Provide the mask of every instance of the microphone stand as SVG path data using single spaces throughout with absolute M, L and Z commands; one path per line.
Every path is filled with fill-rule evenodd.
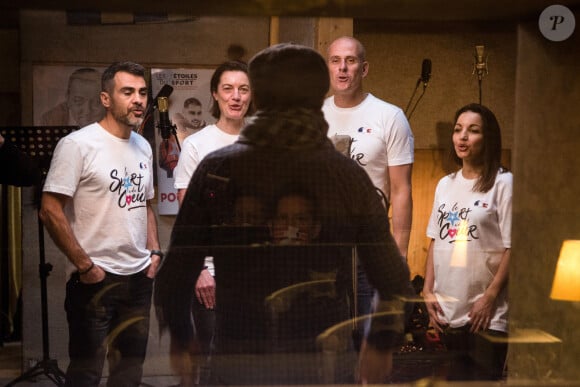
M 160 149 L 159 158 L 160 156 L 159 165 L 164 169 L 165 169 L 169 178 L 173 177 L 173 169 L 170 165 L 166 163 L 168 159 L 171 160 L 172 152 L 170 141 L 172 135 L 178 150 L 178 156 L 181 152 L 181 146 L 177 134 L 176 125 L 171 122 L 168 113 L 168 102 L 167 97 L 162 97 L 158 99 L 158 105 L 157 109 L 158 113 L 158 122 L 157 127 L 162 139 L 162 144 L 160 145 Z M 163 157 L 163 163 L 165 167 L 162 164 L 161 157 Z M 163 152 L 161 152 L 161 147 L 163 147 Z
M 418 78 L 415 88 L 412 94 L 407 106 L 405 110 L 405 116 L 406 114 L 409 121 L 411 117 L 416 108 L 423 97 L 425 93 L 427 86 L 427 82 L 423 82 L 422 78 Z M 422 92 L 419 97 L 416 101 L 410 113 L 407 116 L 407 112 L 416 93 L 418 88 L 421 83 L 423 83 L 423 88 Z
M 45 260 L 44 228 L 39 216 L 37 216 L 38 222 L 39 258 L 39 273 L 40 281 L 41 303 L 42 342 L 43 358 L 34 366 L 7 384 L 6 387 L 12 386 L 27 380 L 34 380 L 37 376 L 45 375 L 58 386 L 65 386 L 65 373 L 58 368 L 57 360 L 49 358 L 48 300 L 47 293 L 47 278 L 54 267 Z M 43 184 L 50 165 L 53 151 L 59 139 L 70 133 L 79 127 L 63 126 L 56 127 L 40 126 L 39 127 L 17 128 L 9 131 L 5 136 L 26 153 L 30 157 L 37 160 L 42 173 L 42 180 L 37 187 L 38 212 L 40 208 L 40 197 Z
M 484 76 L 488 74 L 487 63 L 487 57 L 485 51 L 485 47 L 482 45 L 476 45 L 475 48 L 474 62 L 474 66 L 472 74 L 477 74 L 478 82 L 479 104 L 482 105 L 482 80 Z
M 407 114 L 407 112 L 416 93 L 421 82 L 421 78 L 419 78 L 416 83 L 416 85 L 406 107 L 404 111 L 405 114 Z
M 178 148 L 179 152 L 181 152 L 181 147 L 177 136 L 176 129 L 176 125 L 172 123 L 169 117 L 168 106 L 168 97 L 158 97 L 157 101 L 158 101 L 157 107 L 158 115 L 158 124 L 157 126 L 160 132 L 161 136 L 163 140 L 167 145 L 166 151 L 168 148 L 168 144 L 169 138 L 173 135 Z
M 161 136 L 164 143 L 168 144 L 169 140 L 169 139 L 172 135 L 178 148 L 179 152 L 181 152 L 181 148 L 180 144 L 176 131 L 176 126 L 173 124 L 169 130 L 170 131 L 170 135 L 166 137 Z

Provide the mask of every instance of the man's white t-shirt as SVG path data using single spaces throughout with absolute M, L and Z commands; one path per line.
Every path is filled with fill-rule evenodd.
M 147 249 L 147 214 L 146 201 L 154 198 L 152 150 L 147 140 L 133 131 L 129 139 L 122 139 L 109 133 L 99 123 L 94 123 L 70 134 L 60 140 L 56 146 L 43 191 L 62 194 L 73 198 L 64 207 L 65 214 L 80 245 L 95 263 L 108 272 L 123 275 L 130 275 L 144 270 L 150 263 L 150 253 Z M 70 263 L 66 269 L 69 274 L 76 269 Z
M 398 107 L 381 100 L 369 93 L 359 105 L 351 108 L 340 108 L 335 105 L 334 96 L 328 97 L 325 101 L 322 109 L 326 120 L 329 125 L 328 136 L 345 135 L 351 137 L 350 157 L 365 169 L 376 187 L 382 190 L 388 197 L 389 189 L 388 166 L 411 164 L 414 160 L 414 138 L 409 124 L 402 110 Z

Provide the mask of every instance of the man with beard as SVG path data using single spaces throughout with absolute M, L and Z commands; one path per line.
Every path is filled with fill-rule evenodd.
M 99 386 L 104 360 L 108 351 L 109 367 L 108 386 L 136 386 L 140 384 L 147 344 L 153 279 L 162 256 L 159 246 L 156 217 L 150 203 L 154 196 L 152 157 L 152 150 L 148 142 L 133 130 L 142 123 L 147 101 L 147 88 L 142 65 L 130 62 L 112 63 L 103 74 L 100 98 L 107 114 L 100 121 L 82 128 L 61 139 L 57 145 L 44 187 L 40 216 L 55 243 L 67 258 L 69 279 L 67 283 L 65 306 L 69 328 L 69 364 L 66 375 L 66 386 Z

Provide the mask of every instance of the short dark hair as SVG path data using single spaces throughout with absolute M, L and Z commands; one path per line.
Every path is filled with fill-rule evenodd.
M 256 108 L 260 110 L 277 109 L 286 109 L 295 107 L 320 110 L 329 87 L 329 75 L 326 61 L 318 52 L 311 48 L 296 44 L 282 43 L 264 49 L 253 57 L 249 64 L 249 72 L 253 99 Z
M 248 75 L 248 67 L 246 63 L 241 61 L 234 60 L 223 63 L 217 67 L 212 76 L 210 82 L 210 92 L 212 93 L 217 92 L 220 81 L 222 76 L 224 72 L 229 71 L 240 71 Z M 219 119 L 221 114 L 219 107 L 215 100 L 212 100 L 211 115 L 217 119 Z M 253 112 L 252 103 L 250 106 L 246 114 L 250 114 Z
M 488 192 L 493 187 L 498 171 L 508 171 L 501 163 L 502 146 L 500 125 L 494 113 L 486 106 L 476 103 L 471 103 L 462 107 L 455 113 L 454 126 L 460 115 L 466 112 L 472 112 L 477 114 L 481 117 L 482 123 L 483 145 L 481 160 L 483 167 L 482 174 L 478 180 L 474 187 L 474 191 L 481 192 Z M 456 154 L 452 140 L 449 150 L 450 158 L 458 165 L 462 166 L 462 161 Z
M 191 105 L 198 106 L 202 107 L 202 103 L 198 99 L 194 97 L 190 97 L 185 100 L 183 104 L 183 107 L 186 108 Z
M 110 93 L 114 87 L 114 78 L 117 72 L 125 72 L 140 77 L 145 78 L 145 68 L 141 65 L 137 63 L 128 61 L 122 62 L 115 62 L 110 65 L 103 73 L 101 80 L 101 85 L 102 91 L 108 92 Z

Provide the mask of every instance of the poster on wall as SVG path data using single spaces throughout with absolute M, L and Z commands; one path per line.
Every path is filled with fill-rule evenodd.
M 174 187 L 174 178 L 173 173 L 179 157 L 181 145 L 186 137 L 215 122 L 210 112 L 212 101 L 210 90 L 210 81 L 214 70 L 210 69 L 151 69 L 151 87 L 153 96 L 167 96 L 167 106 L 158 106 L 155 117 L 155 148 L 157 164 L 158 190 L 158 211 L 160 215 L 173 215 L 178 213 L 177 193 Z M 164 110 L 169 113 L 160 119 L 159 112 Z M 152 103 L 158 104 L 159 100 Z M 169 117 L 169 122 L 165 119 Z
M 104 67 L 92 67 L 57 65 L 35 65 L 33 69 L 33 125 L 38 126 L 75 126 L 82 127 L 100 120 L 104 116 L 105 112 L 100 100 L 101 82 L 101 77 Z

